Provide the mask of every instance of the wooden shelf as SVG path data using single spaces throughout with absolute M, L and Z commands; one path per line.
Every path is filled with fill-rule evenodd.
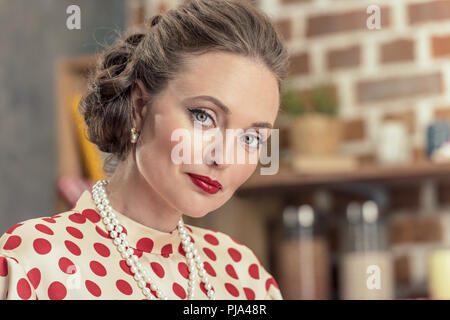
M 386 184 L 409 183 L 413 181 L 420 181 L 426 179 L 435 179 L 437 180 L 450 179 L 450 162 L 446 163 L 434 163 L 427 161 L 408 165 L 383 167 L 373 165 L 369 166 L 365 166 L 353 171 L 323 173 L 317 174 L 299 174 L 286 170 L 280 170 L 278 174 L 269 176 L 270 175 L 263 176 L 259 174 L 259 170 L 243 184 L 238 191 L 242 194 L 265 191 L 273 191 L 274 189 L 299 188 L 306 188 L 330 185 L 331 184 L 356 183 L 381 183 Z

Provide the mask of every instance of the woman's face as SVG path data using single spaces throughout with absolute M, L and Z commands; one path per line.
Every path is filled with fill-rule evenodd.
M 183 72 L 174 80 L 170 82 L 166 90 L 156 97 L 151 107 L 145 106 L 143 120 L 139 138 L 136 148 L 136 157 L 137 167 L 146 182 L 155 190 L 175 209 L 190 217 L 200 217 L 222 206 L 252 174 L 256 168 L 258 162 L 248 160 L 251 154 L 258 160 L 262 146 L 258 142 L 259 137 L 263 143 L 270 135 L 270 129 L 252 125 L 256 123 L 266 123 L 273 126 L 277 116 L 279 104 L 278 83 L 273 73 L 266 67 L 247 58 L 227 53 L 215 52 L 195 57 L 189 62 L 188 71 Z M 206 176 L 221 183 L 222 188 L 215 193 L 208 193 L 194 183 L 188 173 Z M 229 109 L 228 113 L 211 101 L 193 97 L 210 95 Z M 190 148 L 190 156 L 186 157 L 188 163 L 176 163 L 173 150 L 180 150 L 181 145 L 181 152 L 176 152 L 180 157 L 188 155 L 186 148 Z M 175 132 L 187 133 L 191 139 L 184 140 L 178 136 L 171 136 Z M 244 163 L 237 161 L 237 152 L 246 155 Z M 204 133 L 210 129 L 218 135 L 211 138 Z M 193 162 L 196 151 L 200 156 L 201 163 Z M 217 150 L 222 150 L 223 160 L 216 158 L 221 153 Z M 234 129 L 230 135 L 225 134 L 227 129 Z M 234 153 L 234 159 L 230 159 L 230 152 Z M 203 138 L 198 128 L 203 128 Z M 192 109 L 201 109 L 205 114 Z M 223 149 L 219 146 L 222 139 Z M 214 159 L 219 163 L 210 163 Z M 242 128 L 241 132 L 235 131 Z

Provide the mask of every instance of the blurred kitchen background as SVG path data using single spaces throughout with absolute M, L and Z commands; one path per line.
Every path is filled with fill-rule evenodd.
M 186 223 L 222 231 L 252 249 L 265 267 L 275 278 L 285 299 L 450 299 L 450 0 L 259 0 L 254 2 L 270 16 L 285 42 L 291 56 L 289 77 L 283 89 L 282 108 L 276 124 L 280 131 L 280 169 L 276 175 L 261 175 L 258 169 L 225 206 L 200 219 L 185 218 Z M 13 232 L 13 226 L 24 219 L 56 214 L 70 209 L 79 195 L 97 179 L 105 177 L 102 167 L 103 155 L 86 140 L 82 121 L 75 109 L 86 84 L 86 76 L 93 67 L 97 53 L 115 40 L 117 30 L 123 31 L 144 23 L 147 18 L 176 6 L 182 0 L 134 0 L 56 1 L 0 0 L 1 51 L 0 100 L 0 143 L 2 147 L 0 161 L 0 233 Z M 68 7 L 74 3 L 81 9 L 81 29 L 69 30 L 66 25 Z

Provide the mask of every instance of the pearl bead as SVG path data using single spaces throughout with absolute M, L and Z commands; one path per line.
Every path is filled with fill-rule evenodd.
M 106 191 L 103 186 L 107 184 L 108 180 L 98 180 L 92 189 L 92 195 L 93 199 L 96 204 L 99 213 L 113 241 L 121 255 L 125 259 L 128 266 L 130 266 L 130 270 L 134 275 L 134 279 L 136 280 L 144 295 L 152 300 L 159 299 L 168 301 L 168 297 L 164 295 L 162 291 L 153 283 L 152 283 L 147 271 L 139 261 L 133 250 L 126 239 L 127 235 L 123 232 L 124 228 L 119 223 L 106 195 Z M 197 250 L 194 246 L 192 237 L 190 236 L 181 217 L 178 221 L 178 230 L 182 245 L 186 253 L 186 258 L 189 270 L 188 295 L 188 299 L 194 299 L 194 291 L 197 281 L 196 265 L 197 263 L 198 274 L 201 277 L 207 291 L 207 295 L 211 300 L 215 300 L 215 294 L 210 284 L 204 268 L 204 264 L 201 260 Z M 157 299 L 151 292 L 150 288 L 157 293 Z M 147 282 L 151 287 L 147 288 Z
M 151 293 L 149 288 L 145 287 L 144 289 L 143 287 L 143 293 L 147 296 L 149 296 Z

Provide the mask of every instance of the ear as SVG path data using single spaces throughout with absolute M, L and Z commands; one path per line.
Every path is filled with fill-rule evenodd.
M 136 79 L 132 86 L 131 91 L 131 100 L 133 108 L 133 116 L 135 125 L 137 130 L 140 132 L 147 112 L 148 93 L 147 95 L 146 91 L 145 86 L 140 79 Z

